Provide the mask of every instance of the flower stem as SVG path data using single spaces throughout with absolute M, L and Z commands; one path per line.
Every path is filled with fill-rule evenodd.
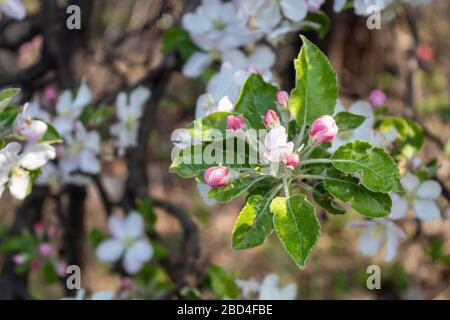
M 322 164 L 331 163 L 335 160 L 327 159 L 311 159 L 302 161 L 301 162 L 302 165 L 313 164 Z
M 288 198 L 290 196 L 288 183 L 287 181 L 287 177 L 283 177 L 283 182 L 285 197 Z

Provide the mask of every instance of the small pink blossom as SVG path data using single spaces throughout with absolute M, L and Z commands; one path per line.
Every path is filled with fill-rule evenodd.
M 31 263 L 31 267 L 34 269 L 38 269 L 39 268 L 41 264 L 39 260 L 37 259 L 33 259 Z
M 374 90 L 372 90 L 370 94 L 369 99 L 370 104 L 374 107 L 380 107 L 386 104 L 387 97 L 383 91 L 376 89 Z
M 321 144 L 325 142 L 331 142 L 338 133 L 338 128 L 334 119 L 334 118 L 328 115 L 323 115 L 315 120 L 312 124 L 310 134 L 313 139 L 315 143 Z
M 417 57 L 422 61 L 428 63 L 432 61 L 433 61 L 434 55 L 433 49 L 427 44 L 423 43 L 422 43 L 417 46 L 416 53 Z
M 294 153 L 289 153 L 283 161 L 285 165 L 285 166 L 289 166 L 294 167 L 298 165 L 300 163 L 298 154 Z
M 245 124 L 245 120 L 241 117 L 239 116 L 229 115 L 226 120 L 227 126 L 227 128 L 233 131 L 236 131 L 243 128 Z
M 55 104 L 57 102 L 58 98 L 58 93 L 54 85 L 46 85 L 42 91 L 42 96 L 45 100 L 47 102 L 51 104 Z
M 283 91 L 278 91 L 276 94 L 276 99 L 277 103 L 283 106 L 287 106 L 289 101 L 289 94 L 287 92 Z
M 47 231 L 47 235 L 51 238 L 53 238 L 58 235 L 59 231 L 59 228 L 57 226 L 53 225 L 54 226 L 50 226 Z
M 207 169 L 205 173 L 204 172 L 204 177 L 205 183 L 212 187 L 222 187 L 228 184 L 229 176 L 229 171 L 227 168 L 219 166 L 215 166 Z
M 39 246 L 39 250 L 40 254 L 46 257 L 48 257 L 52 255 L 53 253 L 53 246 L 51 244 L 47 243 L 41 243 Z
M 58 276 L 62 278 L 66 276 L 67 270 L 67 263 L 63 262 L 59 262 L 56 269 L 57 269 L 57 272 Z
M 43 235 L 44 231 L 44 223 L 42 222 L 37 222 L 33 225 L 33 229 L 36 235 Z
M 25 255 L 21 254 L 15 254 L 13 257 L 13 262 L 17 265 L 21 265 L 25 263 L 27 259 Z
M 270 127 L 274 127 L 279 124 L 279 119 L 278 115 L 274 110 L 270 109 L 268 109 L 265 115 L 264 122 L 266 126 Z

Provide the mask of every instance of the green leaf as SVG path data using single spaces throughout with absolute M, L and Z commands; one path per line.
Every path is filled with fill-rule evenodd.
M 272 192 L 264 196 L 262 195 L 253 195 L 248 198 L 245 206 L 240 213 L 238 219 L 237 219 L 233 229 L 232 244 L 233 249 L 240 250 L 251 248 L 262 244 L 266 238 L 273 230 L 273 216 L 269 209 L 270 204 L 274 195 Z
M 53 283 L 57 282 L 59 278 L 56 270 L 53 264 L 49 261 L 45 261 L 42 266 L 41 271 L 45 282 L 50 284 Z
M 266 83 L 260 75 L 256 74 L 252 74 L 245 82 L 243 86 L 239 97 L 234 108 L 234 112 L 243 114 L 250 126 L 255 129 L 264 129 L 265 127 L 263 120 L 265 114 L 268 109 L 275 109 L 275 97 L 277 90 L 277 88 L 270 84 Z
M 227 185 L 223 187 L 219 188 L 213 188 L 208 192 L 208 196 L 213 199 L 219 202 L 228 202 L 239 196 L 254 184 L 258 180 L 253 176 L 244 176 L 233 181 Z
M 1 91 L 0 92 L 0 112 L 7 106 L 14 97 L 16 95 L 20 92 L 20 89 L 16 88 L 9 88 Z
M 0 245 L 0 252 L 11 252 L 18 251 L 23 253 L 27 252 L 28 253 L 32 251 L 36 244 L 36 242 L 34 238 L 29 234 L 22 234 L 20 235 L 12 236 L 2 241 Z
M 187 60 L 193 53 L 199 50 L 195 45 L 190 38 L 189 33 L 185 30 L 181 28 L 174 27 L 166 31 L 163 38 L 162 51 L 164 54 L 168 54 L 170 51 L 177 50 L 179 51 L 183 60 Z
M 379 128 L 381 132 L 386 133 L 394 129 L 395 129 L 398 134 L 397 137 L 402 143 L 401 148 L 401 152 L 409 157 L 421 150 L 423 146 L 424 140 L 424 135 L 423 128 L 416 122 L 412 120 L 401 117 L 385 117 L 380 123 Z
M 55 128 L 51 125 L 47 123 L 47 129 L 45 133 L 40 139 L 41 142 L 54 143 L 60 143 L 62 142 L 62 138 L 61 137 Z
M 357 128 L 364 122 L 366 118 L 364 116 L 353 114 L 349 112 L 340 112 L 335 116 L 335 120 L 337 125 L 340 132 L 342 131 L 353 130 Z
M 90 232 L 89 238 L 91 243 L 94 248 L 98 246 L 102 241 L 107 239 L 108 237 L 103 231 L 98 228 L 93 228 Z
M 276 232 L 285 249 L 294 261 L 300 268 L 304 268 L 312 249 L 318 241 L 320 234 L 320 225 L 316 217 L 313 205 L 307 201 L 306 197 L 302 193 L 288 198 L 280 197 L 275 198 L 270 205 L 270 209 L 274 216 L 274 224 Z
M 188 125 L 189 132 L 192 137 L 204 141 L 210 141 L 219 137 L 217 137 L 220 133 L 223 139 L 227 133 L 227 129 L 226 118 L 231 114 L 227 112 L 215 112 L 205 116 L 201 119 L 195 120 Z
M 309 30 L 313 30 L 317 32 L 320 38 L 324 38 L 326 34 L 327 34 L 330 27 L 330 21 L 327 15 L 320 11 L 315 11 L 317 12 L 308 12 L 308 13 L 304 20 L 306 22 L 310 22 L 314 24 L 311 26 L 306 25 L 302 30 L 304 31 Z
M 320 50 L 305 37 L 301 36 L 303 43 L 299 56 L 294 62 L 296 71 L 296 87 L 291 93 L 289 104 L 289 108 L 295 119 L 300 126 L 311 124 L 316 119 L 322 115 L 332 115 L 334 111 L 335 106 L 338 96 L 338 88 L 336 75 L 327 58 Z
M 329 170 L 328 176 L 324 181 L 324 188 L 333 196 L 345 202 L 350 202 L 351 207 L 366 217 L 375 218 L 385 217 L 390 214 L 392 203 L 390 196 L 388 194 L 379 192 L 372 192 L 360 184 L 357 178 L 344 175 L 336 170 Z
M 153 230 L 154 225 L 156 222 L 156 215 L 153 209 L 153 203 L 151 198 L 147 197 L 138 203 L 137 209 L 139 213 L 141 213 L 144 218 L 146 223 L 146 227 L 145 228 L 147 233 L 151 233 Z
M 324 188 L 323 183 L 320 183 L 314 187 L 313 193 L 313 197 L 316 203 L 321 207 L 331 214 L 334 214 L 341 215 L 346 213 L 346 210 L 339 205 L 339 204 L 334 201 L 334 197 L 327 191 Z
M 228 140 L 219 140 L 207 145 L 197 144 L 184 148 L 178 155 L 172 163 L 170 167 L 170 172 L 174 172 L 184 178 L 189 178 L 201 175 L 210 167 L 214 166 L 223 165 L 229 168 L 250 168 L 247 157 L 249 156 L 235 151 L 238 145 L 235 140 L 233 144 L 227 145 Z M 211 150 L 214 150 L 213 159 L 207 159 Z M 205 160 L 207 160 L 212 163 L 205 163 Z M 246 151 L 248 147 L 246 144 Z M 207 147 L 210 151 L 206 150 Z
M 225 270 L 220 267 L 212 264 L 208 266 L 207 275 L 207 279 L 211 288 L 211 289 L 218 298 L 223 298 L 234 299 L 238 296 L 240 291 L 236 284 L 234 280 Z
M 362 184 L 368 189 L 374 192 L 381 192 L 386 193 L 392 191 L 402 191 L 400 180 L 400 175 L 399 170 L 395 162 L 382 148 L 376 147 L 365 141 L 355 141 L 346 144 L 338 148 L 331 158 L 333 166 L 340 171 L 350 174 L 351 173 L 361 175 Z
M 15 106 L 6 106 L 0 114 L 0 124 L 5 128 L 10 128 L 21 111 L 19 107 Z

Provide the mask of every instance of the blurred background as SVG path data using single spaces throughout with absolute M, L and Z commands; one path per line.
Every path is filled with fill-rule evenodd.
M 118 92 L 136 87 L 136 83 L 152 83 L 152 101 L 156 102 L 147 121 L 149 138 L 146 152 L 132 160 L 148 168 L 144 187 L 154 200 L 157 240 L 164 244 L 161 255 L 164 266 L 177 270 L 167 276 L 173 280 L 185 264 L 189 265 L 183 280 L 194 287 L 202 278 L 211 263 L 221 266 L 231 277 L 263 279 L 269 273 L 279 274 L 282 284 L 296 282 L 300 299 L 450 299 L 450 222 L 448 218 L 424 223 L 409 218 L 401 223 L 409 237 L 403 243 L 395 263 L 385 263 L 381 256 L 366 258 L 360 254 L 358 246 L 359 231 L 345 227 L 357 215 L 351 211 L 345 215 L 319 215 L 323 234 L 305 270 L 299 270 L 285 253 L 275 235 L 271 235 L 263 246 L 239 252 L 231 250 L 231 230 L 243 204 L 241 199 L 226 205 L 206 206 L 201 199 L 194 180 L 185 180 L 169 172 L 172 131 L 193 121 L 197 97 L 204 92 L 206 78 L 187 79 L 180 72 L 182 59 L 179 53 L 164 50 L 164 33 L 178 23 L 183 10 L 192 10 L 199 2 L 175 0 L 89 0 L 69 1 L 80 6 L 82 14 L 82 30 L 70 31 L 63 27 L 65 1 L 25 0 L 28 17 L 21 21 L 13 21 L 5 17 L 0 20 L 0 87 L 18 86 L 22 89 L 21 101 L 26 102 L 50 83 L 58 89 L 77 88 L 82 77 L 86 79 L 92 91 L 94 104 L 106 111 Z M 383 24 L 381 30 L 367 30 L 365 19 L 354 14 L 351 9 L 336 14 L 328 0 L 322 9 L 330 17 L 331 29 L 322 40 L 313 32 L 305 34 L 326 53 L 337 73 L 341 89 L 341 101 L 347 106 L 359 99 L 366 99 L 374 88 L 382 89 L 388 96 L 387 103 L 390 113 L 415 119 L 424 126 L 427 138 L 421 156 L 423 162 L 437 159 L 437 176 L 444 187 L 443 196 L 438 200 L 443 208 L 448 208 L 450 181 L 450 99 L 449 92 L 450 64 L 450 44 L 448 36 L 450 25 L 450 2 L 435 0 L 433 4 L 407 10 Z M 107 231 L 103 196 L 94 180 L 86 188 L 70 187 L 59 201 L 83 205 L 67 217 L 73 232 L 58 241 L 68 260 L 82 265 L 82 287 L 91 291 L 116 290 L 123 284 L 119 273 L 111 273 L 96 260 L 92 245 L 92 230 Z M 38 187 L 23 203 L 4 194 L 0 203 L 0 233 L 4 238 L 12 228 L 17 232 L 42 220 L 46 226 L 58 225 L 58 202 L 47 200 L 53 196 Z M 1 277 L 0 295 L 4 298 L 60 298 L 66 294 L 58 283 L 48 283 L 36 269 L 17 275 L 8 266 L 9 253 L 3 252 L 0 257 Z M 112 201 L 119 201 L 127 186 L 142 187 L 142 179 L 130 180 L 125 159 L 114 158 L 111 145 L 106 142 L 102 148 L 102 175 L 98 178 Z M 302 45 L 296 33 L 275 47 L 277 58 L 274 70 L 284 90 L 290 90 L 294 85 L 293 61 Z M 366 285 L 366 268 L 372 264 L 380 265 L 382 272 L 382 290 L 367 290 Z M 172 205 L 182 210 L 182 215 L 167 208 Z M 190 223 L 182 222 L 186 215 Z

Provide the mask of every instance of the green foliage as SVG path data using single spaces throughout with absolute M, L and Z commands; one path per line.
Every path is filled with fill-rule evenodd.
M 298 194 L 288 198 L 280 197 L 275 198 L 270 205 L 270 209 L 274 215 L 274 224 L 276 232 L 285 249 L 294 261 L 300 268 L 304 268 L 312 249 L 319 239 L 321 228 L 315 214 L 315 208 L 309 203 L 304 195 Z
M 333 196 L 324 188 L 323 183 L 319 183 L 319 184 L 315 186 L 313 193 L 313 197 L 316 203 L 321 207 L 327 211 L 328 213 L 340 215 L 346 213 L 346 210 L 336 202 Z
M 334 111 L 335 106 L 338 96 L 338 89 L 336 75 L 327 58 L 320 50 L 302 35 L 303 45 L 299 55 L 295 61 L 296 77 L 296 87 L 291 93 L 289 104 L 289 108 L 300 126 L 311 124 L 316 119 L 322 115 L 332 115 Z
M 250 176 L 245 176 L 233 181 L 227 185 L 223 187 L 219 188 L 213 188 L 209 191 L 208 196 L 213 199 L 219 202 L 223 202 L 225 203 L 230 201 L 239 196 L 253 185 L 256 181 L 254 177 Z
M 352 208 L 365 216 L 372 218 L 378 218 L 386 216 L 390 214 L 392 203 L 390 196 L 385 193 L 370 191 L 360 184 L 358 179 L 354 177 L 344 175 L 336 170 L 330 170 L 324 181 L 324 187 L 332 196 L 345 202 L 350 202 Z
M 223 269 L 216 265 L 212 264 L 208 266 L 206 278 L 206 282 L 215 295 L 216 299 L 234 299 L 238 296 L 240 291 L 235 282 L 233 278 Z
M 327 33 L 328 33 L 330 26 L 330 20 L 327 15 L 320 11 L 315 11 L 317 12 L 308 12 L 307 16 L 305 17 L 304 21 L 307 22 L 313 23 L 313 26 L 307 26 L 302 30 L 306 31 L 309 30 L 313 30 L 317 32 L 320 38 L 324 38 Z
M 334 118 L 340 132 L 344 131 L 353 130 L 357 128 L 364 122 L 366 118 L 364 116 L 353 114 L 349 112 L 339 112 Z
M 147 197 L 138 203 L 137 211 L 144 217 L 145 223 L 146 221 L 145 228 L 147 233 L 151 233 L 153 230 L 157 218 L 153 208 L 153 203 L 151 198 Z
M 424 141 L 424 133 L 422 128 L 419 124 L 412 120 L 401 117 L 385 117 L 380 123 L 379 127 L 380 131 L 386 133 L 391 130 L 395 129 L 398 134 L 397 136 L 401 143 L 401 152 L 409 157 L 418 152 L 422 148 Z
M 108 237 L 103 231 L 98 228 L 93 228 L 90 233 L 89 236 L 90 241 L 92 245 L 94 248 L 98 246 L 102 241 L 107 239 Z
M 41 142 L 52 143 L 60 143 L 62 142 L 62 138 L 61 137 L 57 131 L 52 125 L 48 124 L 47 125 L 47 129 L 43 136 L 40 139 Z
M 275 95 L 277 91 L 277 88 L 270 84 L 266 83 L 260 75 L 256 74 L 252 74 L 245 82 L 241 90 L 241 93 L 236 103 L 234 110 L 237 113 L 242 113 L 250 126 L 255 129 L 264 129 L 263 117 L 268 109 L 275 109 Z
M 393 159 L 381 148 L 372 146 L 370 143 L 363 141 L 355 141 L 346 144 L 337 149 L 335 153 L 331 156 L 333 166 L 337 169 L 345 173 L 351 173 L 361 175 L 361 182 L 366 188 L 374 192 L 381 192 L 386 193 L 392 191 L 402 191 L 399 169 Z
M 9 104 L 14 97 L 15 96 L 20 92 L 20 89 L 16 88 L 10 88 L 0 91 L 0 112 L 2 112 Z
M 10 128 L 21 111 L 19 107 L 15 106 L 6 106 L 0 114 L 0 124 L 2 128 Z
M 186 30 L 177 27 L 173 27 L 165 32 L 163 39 L 162 53 L 167 54 L 172 51 L 177 50 L 180 54 L 183 60 L 187 60 L 193 53 L 199 50 L 191 40 L 189 34 Z

